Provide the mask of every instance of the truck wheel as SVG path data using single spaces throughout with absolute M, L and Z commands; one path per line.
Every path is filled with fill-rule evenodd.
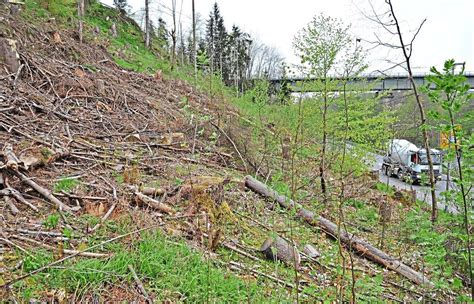
M 394 177 L 395 176 L 393 170 L 393 169 L 391 166 L 388 170 L 388 174 L 386 174 L 390 177 Z

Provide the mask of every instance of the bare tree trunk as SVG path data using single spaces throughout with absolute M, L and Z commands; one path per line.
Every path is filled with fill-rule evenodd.
M 426 19 L 422 22 L 410 43 L 406 46 L 405 44 L 398 20 L 395 14 L 393 6 L 391 0 L 387 0 L 387 4 L 389 5 L 391 13 L 393 17 L 401 47 L 405 60 L 407 66 L 407 70 L 409 75 L 409 80 L 413 89 L 415 97 L 420 113 L 421 125 L 424 142 L 424 146 L 426 151 L 429 168 L 429 178 L 431 191 L 432 211 L 431 216 L 431 220 L 433 224 L 436 222 L 437 216 L 437 207 L 435 187 L 435 181 L 434 174 L 433 163 L 430 152 L 430 148 L 428 132 L 426 128 L 426 117 L 423 104 L 415 82 L 413 76 L 411 65 L 411 61 L 410 61 L 412 52 L 413 42 L 424 23 Z M 409 51 L 406 50 L 409 48 Z
M 171 69 L 173 69 L 175 68 L 176 60 L 176 44 L 177 40 L 176 33 L 177 29 L 176 28 L 176 0 L 172 0 L 172 14 L 173 24 L 173 28 L 171 32 L 172 44 L 171 65 L 172 63 Z
M 340 167 L 340 182 L 339 207 L 338 206 L 339 213 L 339 217 L 338 230 L 337 235 L 340 236 L 342 227 L 344 229 L 344 233 L 347 233 L 347 229 L 345 221 L 345 216 L 343 206 L 345 199 L 345 190 L 346 184 L 345 180 L 344 167 L 346 159 L 347 149 L 347 145 L 349 126 L 349 108 L 347 96 L 347 81 L 345 81 L 343 85 L 344 114 L 344 124 L 343 149 L 341 162 Z M 352 255 L 351 251 L 352 251 L 351 245 L 349 245 L 349 252 L 351 275 L 351 294 L 352 296 L 351 303 L 356 303 L 356 296 L 355 289 L 356 279 L 354 271 L 354 264 Z M 344 280 L 346 260 L 342 250 L 342 243 L 340 238 L 338 238 L 339 251 L 342 261 L 342 266 L 343 272 L 341 277 L 343 281 Z M 341 284 L 340 297 L 340 301 L 343 302 L 344 289 L 343 284 Z M 349 80 L 349 75 L 346 75 L 345 78 Z
M 84 5 L 84 0 L 78 0 L 78 13 L 79 25 L 78 30 L 79 40 L 81 44 L 83 41 L 83 22 L 85 3 Z
M 150 27 L 149 8 L 149 0 L 145 0 L 145 45 L 148 49 L 150 46 Z
M 324 102 L 323 107 L 323 115 L 322 119 L 323 125 L 323 138 L 322 145 L 321 158 L 319 168 L 320 179 L 321 189 L 323 196 L 324 203 L 326 203 L 327 194 L 327 190 L 325 176 L 325 161 L 327 141 L 327 85 L 327 74 L 324 79 L 325 82 L 324 87 L 324 94 L 323 98 Z
M 192 28 L 193 34 L 192 32 L 193 38 L 193 48 L 192 52 L 194 69 L 194 76 L 196 80 L 197 78 L 197 63 L 196 44 L 196 28 L 195 9 L 195 2 L 196 1 L 192 0 Z
M 182 26 L 182 22 L 179 22 L 179 32 L 181 47 L 181 55 L 180 53 L 181 60 L 181 64 L 184 65 L 185 63 L 185 47 L 183 33 Z

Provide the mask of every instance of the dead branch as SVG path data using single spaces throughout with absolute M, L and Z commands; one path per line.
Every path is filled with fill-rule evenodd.
M 210 122 L 212 126 L 213 126 L 220 132 L 224 135 L 231 144 L 241 160 L 244 166 L 244 167 L 246 174 L 248 171 L 248 170 L 245 159 L 243 157 L 236 145 L 234 141 L 229 137 L 225 131 L 221 129 L 218 125 L 212 122 Z
M 21 193 L 15 189 L 10 187 L 7 187 L 5 190 L 4 188 L 1 194 L 4 195 L 10 195 L 15 198 L 16 201 L 25 205 L 30 208 L 36 212 L 39 212 L 39 209 L 35 206 L 25 199 Z
M 263 272 L 245 267 L 242 263 L 239 263 L 231 261 L 229 264 L 230 264 L 230 268 L 233 270 L 246 271 L 254 274 L 255 275 L 262 276 L 266 278 L 276 282 L 282 285 L 290 288 L 294 288 L 293 284 L 280 279 L 276 277 Z
M 130 265 L 129 263 L 128 268 L 132 274 L 133 277 L 140 291 L 145 298 L 148 303 L 153 303 L 153 302 L 149 297 L 148 293 L 147 292 L 131 264 Z
M 46 199 L 56 205 L 59 210 L 69 211 L 73 210 L 68 206 L 64 204 L 59 200 L 48 190 L 39 185 L 35 182 L 23 174 L 18 171 L 16 171 L 10 170 L 12 174 L 18 177 L 23 182 L 31 187 L 40 194 Z
M 93 228 L 88 231 L 90 233 L 91 233 L 97 230 L 110 216 L 113 212 L 117 205 L 117 203 L 114 203 L 109 209 L 105 215 L 101 218 L 100 222 L 96 224 Z
M 253 191 L 264 196 L 272 199 L 278 203 L 285 209 L 297 209 L 299 217 L 311 225 L 318 225 L 328 234 L 340 240 L 349 248 L 355 251 L 360 255 L 387 268 L 392 270 L 407 278 L 417 284 L 424 284 L 430 286 L 434 286 L 423 274 L 418 272 L 363 240 L 350 233 L 342 231 L 338 233 L 339 230 L 336 224 L 320 216 L 315 215 L 314 213 L 304 208 L 299 204 L 288 198 L 279 194 L 274 190 L 250 176 L 245 176 L 245 182 L 246 186 Z
M 10 197 L 6 196 L 5 195 L 4 200 L 5 202 L 10 209 L 10 210 L 13 216 L 19 213 L 20 212 L 18 208 L 15 205 L 13 201 Z
M 256 261 L 260 260 L 259 258 L 246 252 L 242 250 L 241 250 L 233 245 L 230 244 L 226 242 L 224 242 L 223 241 L 222 246 L 228 249 L 236 252 L 237 253 L 250 259 Z

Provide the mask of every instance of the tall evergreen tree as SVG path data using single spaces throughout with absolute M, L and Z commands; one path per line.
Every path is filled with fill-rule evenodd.
M 158 19 L 158 24 L 156 30 L 156 35 L 160 48 L 164 50 L 169 50 L 169 35 L 166 22 L 161 18 Z
M 200 70 L 205 71 L 205 70 L 210 68 L 209 65 L 209 59 L 207 51 L 207 45 L 205 40 L 201 38 L 198 42 L 197 51 L 197 68 Z
M 228 78 L 223 78 L 226 80 L 232 79 L 233 84 L 238 88 L 240 88 L 243 80 L 245 79 L 247 69 L 249 65 L 250 61 L 249 51 L 251 43 L 250 35 L 241 31 L 239 27 L 234 25 L 231 32 L 229 36 L 227 52 L 229 60 L 225 63 L 227 63 L 223 71 L 229 72 Z
M 207 52 L 210 57 L 211 70 L 214 72 L 218 72 L 220 75 L 224 75 L 223 66 L 226 60 L 226 47 L 228 36 L 225 27 L 223 18 L 220 13 L 217 3 L 215 3 L 212 11 L 207 22 L 206 30 Z

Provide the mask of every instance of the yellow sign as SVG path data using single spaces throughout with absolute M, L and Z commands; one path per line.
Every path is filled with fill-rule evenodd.
M 441 149 L 445 149 L 449 148 L 450 143 L 450 139 L 452 132 L 440 132 L 440 147 Z
M 453 131 L 448 131 L 450 132 L 445 131 L 444 132 L 440 132 L 440 148 L 443 149 L 447 149 L 455 144 L 455 139 Z M 457 126 L 455 127 L 456 131 L 460 131 L 461 130 L 461 126 Z M 457 138 L 458 144 L 459 142 L 459 138 Z

